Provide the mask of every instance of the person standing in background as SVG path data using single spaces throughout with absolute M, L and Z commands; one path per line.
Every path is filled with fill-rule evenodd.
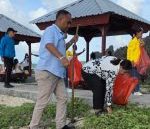
M 139 79 L 140 79 L 140 75 L 137 70 L 136 68 L 136 64 L 139 60 L 141 54 L 141 50 L 140 47 L 144 46 L 144 42 L 142 40 L 143 30 L 144 29 L 139 26 L 136 26 L 133 28 L 132 39 L 130 42 L 128 46 L 127 53 L 127 59 L 131 61 L 133 66 L 133 69 L 131 71 L 131 75 L 138 78 Z M 142 94 L 140 90 L 140 85 L 138 84 L 135 89 L 133 94 L 136 95 L 142 95 Z
M 13 62 L 15 55 L 15 42 L 13 38 L 14 38 L 17 31 L 12 28 L 8 28 L 7 31 L 7 33 L 2 37 L 0 45 L 0 53 L 1 59 L 4 63 L 6 69 L 5 70 L 5 82 L 4 87 L 7 88 L 13 88 L 14 86 L 10 84 L 11 76 L 11 74 L 13 66 Z

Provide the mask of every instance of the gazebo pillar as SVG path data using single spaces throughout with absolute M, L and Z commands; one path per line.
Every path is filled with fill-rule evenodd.
M 29 76 L 33 75 L 32 74 L 32 65 L 31 52 L 31 43 L 26 43 L 28 44 L 28 48 L 29 58 Z
M 94 37 L 90 36 L 86 35 L 88 36 L 84 36 L 84 38 L 86 42 L 86 62 L 90 61 L 89 60 L 89 44 L 91 40 L 91 39 Z
M 106 53 L 106 38 L 107 34 L 108 26 L 104 26 L 100 27 L 100 28 L 102 39 L 102 49 L 101 52 L 102 50 L 102 55 L 105 55 Z

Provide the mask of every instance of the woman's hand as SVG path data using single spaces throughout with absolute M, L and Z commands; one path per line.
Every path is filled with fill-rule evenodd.
M 140 42 L 140 46 L 143 47 L 145 46 L 145 43 L 141 38 Z
M 106 107 L 106 110 L 108 114 L 112 114 L 112 110 L 111 106 L 107 106 L 109 107 Z
M 144 44 L 140 44 L 141 47 L 144 47 L 146 45 Z

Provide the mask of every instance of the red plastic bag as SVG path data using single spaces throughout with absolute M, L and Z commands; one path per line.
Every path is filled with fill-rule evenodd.
M 72 58 L 72 60 L 70 62 L 70 64 L 68 68 L 68 76 L 71 83 L 72 84 L 74 84 L 74 86 L 77 86 L 82 79 L 81 71 L 82 67 L 82 66 L 81 62 L 76 58 L 78 57 L 76 57 Z M 72 79 L 72 70 L 73 72 L 72 67 L 74 61 L 74 79 Z
M 113 94 L 113 103 L 119 105 L 126 105 L 128 102 L 129 96 L 130 96 L 132 92 L 135 88 L 138 83 L 138 79 L 135 78 L 130 76 L 128 73 L 124 73 L 126 74 L 118 74 L 115 81 L 114 85 Z
M 145 47 L 141 47 L 141 55 L 139 59 L 139 60 L 135 65 L 138 71 L 141 75 L 145 75 L 148 69 L 149 67 L 150 69 L 150 58 L 147 53 L 145 49 L 143 48 Z

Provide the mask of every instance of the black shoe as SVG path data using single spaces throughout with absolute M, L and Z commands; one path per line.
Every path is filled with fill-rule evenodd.
M 14 86 L 10 84 L 5 84 L 4 87 L 7 88 L 13 88 Z
M 66 125 L 61 129 L 75 129 L 75 127 L 74 126 L 70 126 Z

